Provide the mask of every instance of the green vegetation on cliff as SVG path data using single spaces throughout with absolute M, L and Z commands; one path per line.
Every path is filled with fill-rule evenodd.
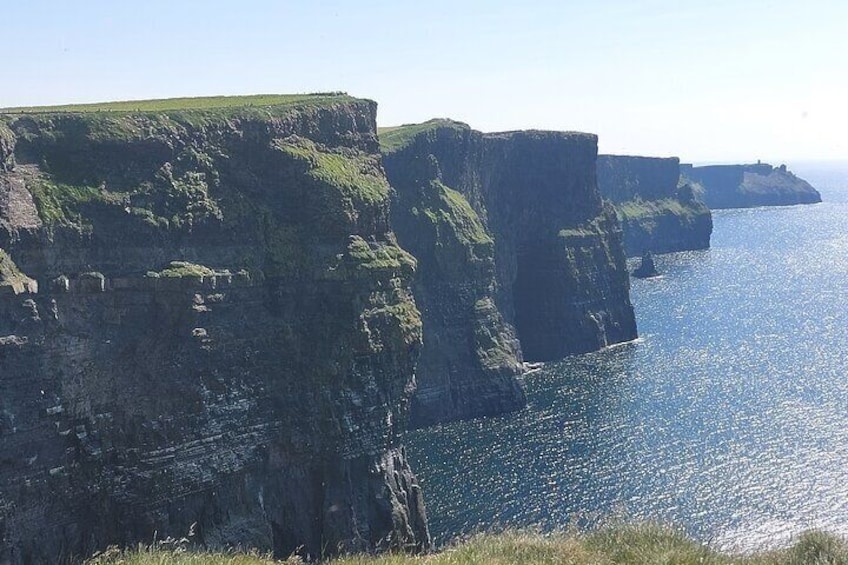
M 400 150 L 406 147 L 419 135 L 426 132 L 447 128 L 462 130 L 470 130 L 469 126 L 464 123 L 448 119 L 432 119 L 419 124 L 411 124 L 399 126 L 378 128 L 378 135 L 382 152 L 387 154 Z
M 355 269 L 367 271 L 385 270 L 398 271 L 404 271 L 411 275 L 416 267 L 416 261 L 414 257 L 399 247 L 391 245 L 376 244 L 372 246 L 361 237 L 355 235 L 350 237 L 347 253 Z
M 84 113 L 111 112 L 138 113 L 155 113 L 179 110 L 210 110 L 232 108 L 286 106 L 322 105 L 332 103 L 353 101 L 357 100 L 343 93 L 315 93 L 290 95 L 270 94 L 235 96 L 191 97 L 164 99 L 119 101 L 99 103 L 46 106 L 0 108 L 0 114 Z
M 339 154 L 322 148 L 312 141 L 305 138 L 293 137 L 276 141 L 277 148 L 290 157 L 307 163 L 309 168 L 308 175 L 316 180 L 339 188 L 345 197 L 353 198 L 370 203 L 378 203 L 387 199 L 390 189 L 386 179 L 370 155 L 349 150 Z
M 8 171 L 12 170 L 15 164 L 14 147 L 15 138 L 13 133 L 4 122 L 0 118 L 0 172 Z
M 124 193 L 117 193 L 109 192 L 97 187 L 85 186 L 78 186 L 55 182 L 43 178 L 27 184 L 29 188 L 37 207 L 41 221 L 48 225 L 62 225 L 91 226 L 81 211 L 82 206 L 89 203 L 99 203 L 117 205 L 129 205 L 129 195 Z
M 18 268 L 6 251 L 0 248 L 0 287 L 11 287 L 15 293 L 21 293 L 27 288 L 32 281 L 25 275 Z
M 669 214 L 684 218 L 693 218 L 701 209 L 686 205 L 676 198 L 667 198 L 656 200 L 643 200 L 639 198 L 620 203 L 616 206 L 616 210 L 621 218 L 625 220 L 643 220 L 653 218 L 665 214 Z
M 420 266 L 413 281 L 413 288 L 426 333 L 416 373 L 418 387 L 410 406 L 410 427 L 420 427 L 448 421 L 492 415 L 521 408 L 526 400 L 516 376 L 521 372 L 520 350 L 514 331 L 505 321 L 493 299 L 497 288 L 494 237 L 467 198 L 465 181 L 476 176 L 474 168 L 480 157 L 481 134 L 458 122 L 436 118 L 427 122 L 377 130 L 383 155 L 383 165 L 392 188 L 392 221 L 399 243 L 416 257 Z
M 111 541 L 150 540 L 146 524 L 153 523 L 163 537 L 195 524 L 225 545 L 246 544 L 287 555 L 299 548 L 315 556 L 354 548 L 373 552 L 380 546 L 430 548 L 422 494 L 399 440 L 422 339 L 421 320 L 409 288 L 416 260 L 399 248 L 389 226 L 389 186 L 382 169 L 374 131 L 376 104 L 339 95 L 266 100 L 169 101 L 0 112 L 0 243 L 21 269 L 2 258 L 3 281 L 21 281 L 23 273 L 50 285 L 52 296 L 16 297 L 18 288 L 0 287 L 6 301 L 0 305 L 2 398 L 0 437 L 10 422 L 34 433 L 27 441 L 44 447 L 45 456 L 24 460 L 27 442 L 11 444 L 3 479 L 14 485 L 30 476 L 51 477 L 0 495 L 0 562 L 74 562 Z M 68 453 L 65 420 L 97 433 L 96 447 Z M 52 404 L 28 410 L 34 392 Z M 151 432 L 163 418 L 175 425 L 166 433 Z M 108 412 L 115 417 L 99 427 L 96 415 Z M 49 513 L 38 513 L 44 499 L 53 500 Z M 255 454 L 276 454 L 257 467 Z M 78 377 L 73 388 L 61 386 L 72 373 Z M 114 447 L 114 456 L 101 453 L 100 444 Z M 98 504 L 103 499 L 124 501 L 119 506 Z M 350 509 L 340 514 L 325 512 L 330 507 Z M 49 360 L 56 372 L 38 370 Z M 86 404 L 85 415 L 69 407 Z M 190 501 L 209 500 L 200 510 Z M 167 525 L 158 519 L 167 507 Z
M 790 548 L 750 555 L 732 555 L 714 551 L 670 529 L 648 525 L 613 527 L 589 534 L 543 534 L 528 532 L 509 532 L 501 534 L 481 534 L 431 555 L 415 556 L 392 554 L 376 557 L 364 555 L 344 557 L 329 562 L 335 565 L 468 565 L 547 564 L 596 565 L 839 565 L 848 563 L 848 546 L 842 539 L 820 532 L 805 532 Z M 274 563 L 303 563 L 295 557 L 281 562 L 255 554 L 193 553 L 189 551 L 141 550 L 131 552 L 108 551 L 89 561 L 89 565 L 193 565 L 197 564 L 270 565 Z
M 183 261 L 173 261 L 164 269 L 157 273 L 149 273 L 148 276 L 170 278 L 194 277 L 195 278 L 211 276 L 215 275 L 215 271 L 205 266 L 195 264 Z
M 456 237 L 458 241 L 464 245 L 491 245 L 493 242 L 476 213 L 462 194 L 437 180 L 431 181 L 432 197 L 437 194 L 438 198 L 428 198 L 422 199 L 422 208 L 413 207 L 411 211 L 413 215 L 418 216 L 422 214 L 435 226 L 438 233 L 442 236 L 450 234 Z

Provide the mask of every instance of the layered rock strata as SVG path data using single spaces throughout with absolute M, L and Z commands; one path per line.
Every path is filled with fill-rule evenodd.
M 525 359 L 532 361 L 552 360 L 634 338 L 637 332 L 629 297 L 629 281 L 621 241 L 621 231 L 612 209 L 604 206 L 597 189 L 595 167 L 598 139 L 590 134 L 533 131 L 481 134 L 456 121 L 437 120 L 383 131 L 381 137 L 389 180 L 402 195 L 414 185 L 402 180 L 410 172 L 462 195 L 476 214 L 487 236 L 494 240 L 492 254 L 494 281 L 490 275 L 474 280 L 482 281 L 505 323 L 505 336 L 515 327 Z M 462 387 L 438 374 L 420 371 L 419 391 L 433 389 L 445 399 Z M 472 353 L 455 355 L 456 374 L 473 375 L 471 368 L 479 366 Z M 473 334 L 474 318 L 466 314 L 463 323 L 467 334 Z M 514 348 L 502 348 L 510 365 L 518 355 Z M 428 310 L 423 311 L 425 329 L 428 324 Z M 427 356 L 426 329 L 423 356 Z M 402 230 L 398 229 L 402 243 L 405 239 Z M 435 318 L 431 324 L 445 323 Z
M 424 344 L 417 371 L 418 387 L 412 403 L 411 424 L 418 426 L 453 420 L 499 414 L 524 407 L 526 400 L 517 378 L 522 369 L 520 348 L 513 327 L 504 320 L 494 301 L 496 289 L 493 237 L 464 196 L 446 183 L 456 181 L 442 176 L 440 161 L 432 154 L 430 145 L 440 137 L 448 144 L 455 133 L 466 138 L 458 144 L 471 143 L 470 130 L 456 131 L 448 127 L 442 130 L 435 129 L 398 149 L 392 146 L 393 139 L 410 133 L 403 129 L 381 133 L 386 173 L 395 191 L 392 222 L 401 244 L 419 260 L 414 282 L 414 295 L 422 313 Z
M 111 544 L 127 544 L 193 532 L 195 542 L 216 548 L 236 543 L 287 555 L 295 551 L 315 557 L 341 551 L 398 548 L 426 549 L 430 544 L 421 492 L 400 445 L 421 341 L 421 320 L 410 290 L 416 260 L 397 245 L 389 224 L 389 188 L 379 163 L 374 103 L 340 95 L 251 100 L 139 103 L 139 109 L 86 108 L 46 113 L 7 112 L 0 119 L 0 388 L 0 563 L 54 562 L 83 556 Z
M 691 184 L 711 209 L 804 204 L 821 203 L 821 194 L 807 182 L 788 171 L 785 165 L 778 167 L 762 163 L 747 165 L 719 165 L 696 167 L 685 165 L 681 167 L 681 182 Z
M 712 231 L 712 217 L 709 210 L 688 183 L 679 183 L 680 167 L 678 158 L 659 158 L 632 156 L 600 155 L 597 162 L 598 184 L 602 196 L 613 203 L 622 225 L 627 256 L 639 256 L 646 252 L 661 253 L 708 248 Z

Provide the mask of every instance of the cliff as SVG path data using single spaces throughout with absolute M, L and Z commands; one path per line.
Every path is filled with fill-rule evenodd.
M 480 175 L 479 162 L 471 161 L 481 150 L 481 136 L 462 124 L 442 121 L 419 126 L 380 131 L 386 173 L 395 191 L 392 222 L 401 245 L 417 257 L 419 267 L 414 278 L 414 293 L 422 315 L 424 342 L 417 372 L 418 385 L 411 409 L 411 425 L 422 426 L 439 422 L 498 414 L 524 407 L 526 400 L 517 378 L 522 369 L 520 348 L 513 327 L 506 323 L 494 301 L 496 288 L 493 237 L 464 196 L 449 183 L 461 182 L 454 173 Z M 449 176 L 442 175 L 442 165 L 433 153 L 439 147 L 448 149 L 443 158 Z
M 679 185 L 680 167 L 678 158 L 659 158 L 628 156 L 600 155 L 597 163 L 598 185 L 602 195 L 613 203 L 622 225 L 627 256 L 638 256 L 647 251 L 661 253 L 708 248 L 712 229 L 712 217 L 709 210 L 688 185 Z
M 389 180 L 398 193 L 397 218 L 427 215 L 417 203 L 429 192 L 463 197 L 461 208 L 480 225 L 477 247 L 467 245 L 456 256 L 464 259 L 449 262 L 457 274 L 451 283 L 440 268 L 433 284 L 427 280 L 426 252 L 416 252 L 421 261 L 422 304 L 433 304 L 425 295 L 443 296 L 442 284 L 455 294 L 462 288 L 462 307 L 449 310 L 457 316 L 451 319 L 430 306 L 422 308 L 425 331 L 422 365 L 418 375 L 419 395 L 428 394 L 428 406 L 450 406 L 469 389 L 487 398 L 518 398 L 508 384 L 521 353 L 510 338 L 515 327 L 524 358 L 533 361 L 551 360 L 635 338 L 636 333 L 620 229 L 611 209 L 604 206 L 597 191 L 595 167 L 597 137 L 578 133 L 527 131 L 485 135 L 457 122 L 438 120 L 380 132 Z M 465 337 L 441 366 L 450 365 L 450 373 L 423 362 L 429 354 L 427 341 L 432 327 L 443 327 L 445 332 L 460 328 Z M 492 337 L 487 362 L 498 361 L 500 368 L 495 372 L 482 365 L 472 337 L 481 325 L 488 327 L 485 333 Z M 403 229 L 400 221 L 397 233 L 402 245 L 419 246 L 409 238 L 414 231 Z M 431 237 L 423 246 L 437 252 L 446 247 Z M 479 306 L 482 299 L 487 311 L 482 322 L 471 305 Z M 454 410 L 455 417 L 465 417 L 463 410 Z
M 758 163 L 753 165 L 720 165 L 697 167 L 688 164 L 681 167 L 681 182 L 691 184 L 711 209 L 804 204 L 808 204 L 821 202 L 821 195 L 808 183 L 787 170 L 784 164 L 776 168 L 767 164 Z
M 389 187 L 379 162 L 374 102 L 337 95 L 156 101 L 71 108 L 8 110 L 0 114 L 0 416 L 0 563 L 53 562 L 86 555 L 105 546 L 186 534 L 192 526 L 200 543 L 212 547 L 238 543 L 286 555 L 294 551 L 315 556 L 339 551 L 430 547 L 420 488 L 407 463 L 401 442 L 421 339 L 421 320 L 410 290 L 416 260 L 397 245 L 389 224 Z

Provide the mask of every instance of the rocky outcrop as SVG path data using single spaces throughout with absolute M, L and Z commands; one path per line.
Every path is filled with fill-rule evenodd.
M 653 256 L 649 250 L 643 253 L 639 266 L 633 271 L 632 275 L 637 278 L 650 278 L 659 276 L 654 260 Z
M 126 544 L 194 531 L 197 543 L 215 547 L 238 543 L 285 555 L 297 551 L 314 556 L 341 551 L 428 547 L 430 543 L 421 493 L 401 444 L 421 341 L 421 320 L 410 290 L 416 260 L 398 246 L 389 225 L 389 188 L 380 166 L 375 129 L 375 103 L 342 96 L 284 97 L 262 106 L 229 100 L 170 110 L 5 114 L 0 132 L 3 168 L 0 178 L 0 493 L 0 563 L 49 562 L 83 556 L 111 544 Z
M 750 165 L 719 165 L 696 167 L 685 165 L 681 167 L 681 182 L 690 184 L 711 209 L 804 204 L 808 204 L 821 202 L 821 194 L 808 183 L 787 170 L 786 166 L 774 167 L 768 164 L 759 163 Z
M 494 240 L 494 286 L 490 292 L 506 324 L 516 328 L 525 359 L 532 361 L 552 360 L 634 338 L 637 333 L 628 294 L 629 280 L 621 244 L 621 231 L 611 209 L 604 207 L 597 190 L 595 167 L 597 137 L 578 133 L 528 131 L 484 135 L 456 122 L 439 120 L 390 130 L 380 133 L 390 179 L 394 186 L 398 174 L 417 164 L 429 172 L 424 175 L 461 194 L 478 216 L 486 234 Z M 429 381 L 438 382 L 442 377 L 419 372 L 419 390 L 427 390 Z M 402 183 L 396 183 L 399 192 L 409 189 Z M 394 154 L 406 156 L 393 164 Z M 423 312 L 425 329 L 429 313 Z M 427 356 L 426 336 L 423 356 Z
M 638 256 L 647 251 L 661 253 L 708 248 L 712 229 L 712 219 L 710 211 L 688 184 L 679 184 L 680 167 L 678 158 L 661 158 L 626 156 L 600 155 L 597 162 L 598 184 L 602 195 L 613 203 L 623 228 L 625 247 L 628 256 Z
M 14 168 L 15 164 L 14 149 L 15 137 L 11 130 L 4 123 L 0 122 L 0 172 L 9 172 Z
M 413 291 L 422 314 L 424 341 L 417 372 L 418 385 L 411 409 L 411 424 L 419 426 L 459 419 L 493 415 L 521 408 L 526 402 L 523 390 L 516 378 L 522 371 L 520 348 L 512 326 L 506 323 L 494 301 L 496 288 L 493 238 L 465 197 L 446 183 L 456 181 L 443 176 L 439 160 L 432 154 L 439 145 L 453 146 L 459 152 L 449 156 L 456 162 L 444 165 L 479 175 L 478 163 L 461 162 L 480 150 L 480 137 L 458 123 L 440 122 L 443 127 L 426 127 L 420 136 L 414 133 L 407 143 L 394 145 L 400 137 L 411 136 L 407 128 L 381 133 L 386 173 L 395 191 L 392 222 L 401 245 L 419 259 Z

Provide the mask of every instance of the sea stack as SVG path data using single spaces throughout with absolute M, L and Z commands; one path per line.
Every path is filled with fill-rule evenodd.
M 656 268 L 652 253 L 649 251 L 645 251 L 642 256 L 639 267 L 633 271 L 632 275 L 637 278 L 647 278 L 659 276 L 659 273 Z

